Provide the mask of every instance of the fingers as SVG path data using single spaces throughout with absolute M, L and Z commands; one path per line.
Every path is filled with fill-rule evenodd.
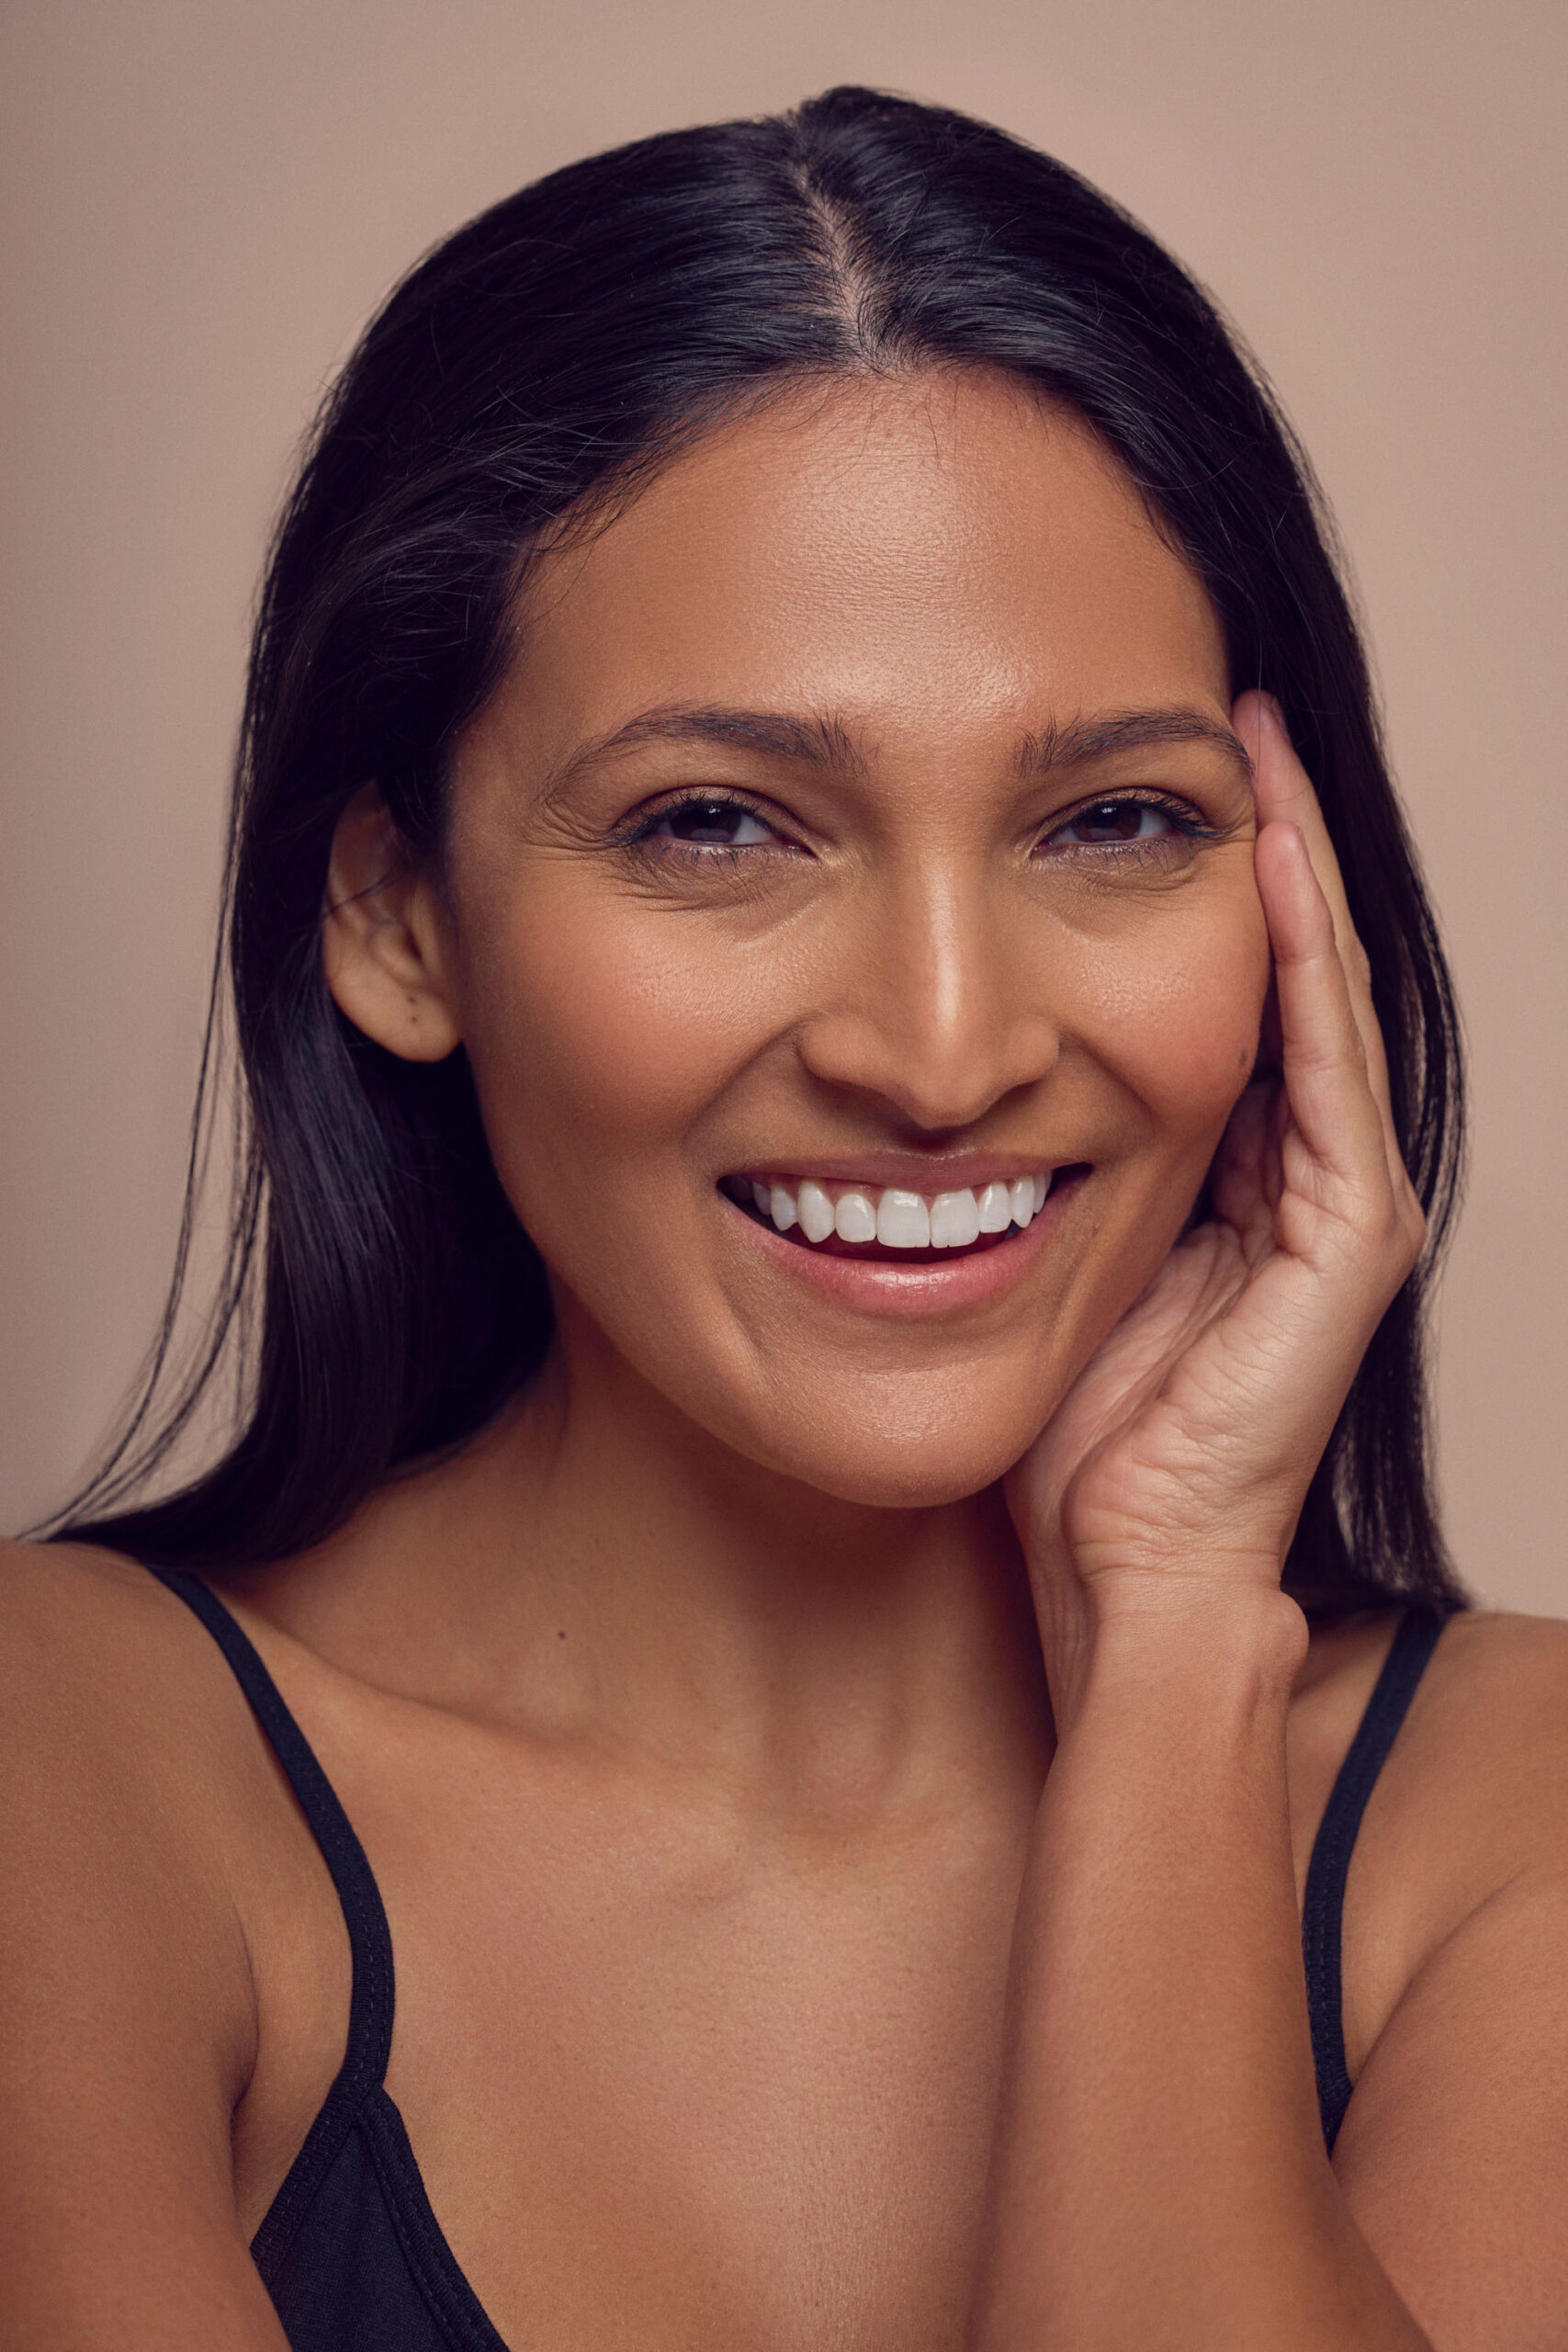
M 1278 818 L 1265 824 L 1257 840 L 1257 872 L 1273 948 L 1284 1074 L 1293 1119 L 1314 1158 L 1348 1182 L 1364 1177 L 1370 1156 L 1381 1170 L 1384 1163 L 1382 1114 L 1369 1081 L 1367 1059 L 1328 901 L 1315 873 L 1303 832 L 1292 821 Z
M 1390 1181 L 1397 1192 L 1409 1193 L 1408 1180 L 1394 1129 L 1385 1051 L 1372 1002 L 1370 963 L 1352 922 L 1337 860 L 1312 784 L 1293 750 L 1273 697 L 1250 692 L 1238 699 L 1232 715 L 1254 763 L 1254 787 L 1259 834 L 1275 820 L 1291 823 L 1302 836 L 1317 885 L 1329 910 L 1337 950 L 1371 1088 L 1382 1120 Z
M 1274 951 L 1285 1085 L 1292 1128 L 1281 1148 L 1285 1189 L 1279 1204 L 1277 1233 L 1285 1247 L 1314 1257 L 1315 1212 L 1327 1211 L 1336 1227 L 1371 1250 L 1384 1274 L 1379 1285 L 1390 1296 L 1414 1262 L 1421 1239 L 1421 1217 L 1395 1148 L 1386 1106 L 1375 1092 L 1327 899 L 1319 884 L 1302 832 L 1289 820 L 1277 820 L 1263 827 L 1257 842 L 1257 876 Z
M 1317 880 L 1331 910 L 1337 944 L 1351 984 L 1352 1001 L 1363 997 L 1367 1014 L 1371 1016 L 1370 968 L 1353 924 L 1337 857 L 1315 793 L 1292 744 L 1273 697 L 1254 691 L 1238 698 L 1233 717 L 1253 762 L 1255 799 L 1259 831 L 1273 820 L 1288 820 L 1303 834 Z

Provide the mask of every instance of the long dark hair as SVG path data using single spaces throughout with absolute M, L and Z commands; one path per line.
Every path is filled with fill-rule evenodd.
M 1431 1224 L 1427 1257 L 1389 1309 L 1365 1357 L 1306 1503 L 1287 1570 L 1292 1589 L 1320 1609 L 1407 1594 L 1458 1605 L 1430 1500 L 1423 1367 L 1423 1289 L 1453 1204 L 1461 1132 L 1457 1017 L 1434 923 L 1385 765 L 1365 661 L 1309 469 L 1265 389 L 1192 279 L 1129 218 L 1068 170 L 988 125 L 867 89 L 838 88 L 788 114 L 653 137 L 559 171 L 495 207 L 434 250 L 388 299 L 328 399 L 276 535 L 261 605 L 244 715 L 228 880 L 227 968 L 245 1101 L 228 1275 L 195 1369 L 168 1397 L 173 1306 L 125 1436 L 54 1532 L 193 1567 L 283 1556 L 326 1536 L 394 1471 L 475 1433 L 537 1365 L 550 1333 L 543 1271 L 492 1171 L 462 1052 L 435 1067 L 404 1062 L 367 1041 L 336 1010 L 323 981 L 319 937 L 331 838 L 346 799 L 374 778 L 415 856 L 439 850 L 450 746 L 497 681 L 527 556 L 547 526 L 654 465 L 704 424 L 795 379 L 976 365 L 1010 370 L 1093 424 L 1206 584 L 1225 631 L 1234 685 L 1273 692 L 1318 790 L 1371 967 L 1401 1145 Z M 164 1499 L 139 1502 L 210 1388 L 241 1325 L 253 1336 L 238 1435 L 215 1466 Z

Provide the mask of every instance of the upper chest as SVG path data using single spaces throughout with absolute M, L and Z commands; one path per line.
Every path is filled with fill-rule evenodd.
M 959 2336 L 996 2119 L 1012 1922 L 1030 1824 L 1016 1806 L 907 1824 L 902 1834 L 766 1835 L 722 1812 L 424 1708 L 338 1687 L 300 1711 L 370 1860 L 388 1914 L 396 1962 L 397 2009 L 388 2088 L 402 2115 L 438 2223 L 479 2296 L 509 2341 L 674 2344 L 949 2345 Z M 252 2227 L 302 2137 L 343 2054 L 343 2007 L 310 1996 L 341 1960 L 342 1925 L 320 1872 L 304 1917 L 275 1950 L 274 2016 L 310 2017 L 309 2032 L 276 2038 L 246 2103 Z M 1421 1931 L 1421 1867 L 1408 1868 L 1413 1798 L 1372 1808 L 1346 1917 L 1346 2020 L 1352 2071 L 1409 1972 Z M 1303 1883 L 1316 1824 L 1382 1657 L 1376 1631 L 1342 1657 L 1292 1720 L 1289 1786 L 1298 1883 Z
M 805 1836 L 759 1826 L 415 1710 L 403 1722 L 318 1718 L 311 1734 L 378 1878 L 396 1957 L 396 2020 L 386 2087 L 401 2113 L 434 2211 L 458 2263 L 507 2341 L 676 2344 L 951 2345 L 961 2329 L 996 2111 L 1011 1926 L 1029 1821 L 1018 1807 Z M 297 2146 L 342 2053 L 341 2030 L 257 2079 L 250 2096 L 258 2158 Z M 276 2182 L 258 2160 L 252 2226 Z M 296 1976 L 309 1966 L 309 1935 L 287 1957 Z M 311 1934 L 342 1937 L 329 1912 Z

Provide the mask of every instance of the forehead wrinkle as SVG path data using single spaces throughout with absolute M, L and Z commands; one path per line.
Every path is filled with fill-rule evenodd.
M 1054 721 L 1040 733 L 1024 736 L 1018 750 L 1020 774 L 1033 778 L 1131 750 L 1191 741 L 1213 743 L 1224 752 L 1249 788 L 1253 779 L 1252 761 L 1232 728 L 1197 709 L 1181 707 L 1114 712 L 1060 724 Z

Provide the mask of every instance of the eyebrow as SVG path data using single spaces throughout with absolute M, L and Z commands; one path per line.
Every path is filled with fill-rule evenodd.
M 1253 763 L 1241 741 L 1228 725 L 1193 707 L 1175 707 L 1160 710 L 1132 710 L 1049 726 L 1042 734 L 1026 737 L 1019 752 L 1019 768 L 1026 776 L 1037 776 L 1139 749 L 1188 742 L 1209 742 L 1223 751 L 1244 782 L 1252 784 Z
M 863 773 L 867 763 L 848 726 L 833 715 L 793 715 L 675 704 L 640 713 L 621 727 L 578 748 L 551 776 L 546 790 L 552 797 L 585 770 L 650 742 L 710 742 L 744 748 L 819 767 Z M 1032 778 L 1142 748 L 1196 741 L 1213 744 L 1224 752 L 1243 780 L 1250 785 L 1253 765 L 1240 740 L 1227 725 L 1193 707 L 1174 707 L 1162 709 L 1114 712 L 1057 725 L 1022 738 L 1016 758 L 1021 775 Z
M 827 715 L 796 716 L 706 707 L 668 706 L 643 712 L 609 734 L 594 739 L 574 752 L 551 776 L 547 791 L 557 794 L 584 770 L 652 741 L 704 741 L 745 748 L 820 767 L 863 772 L 865 763 L 849 730 L 840 720 Z

